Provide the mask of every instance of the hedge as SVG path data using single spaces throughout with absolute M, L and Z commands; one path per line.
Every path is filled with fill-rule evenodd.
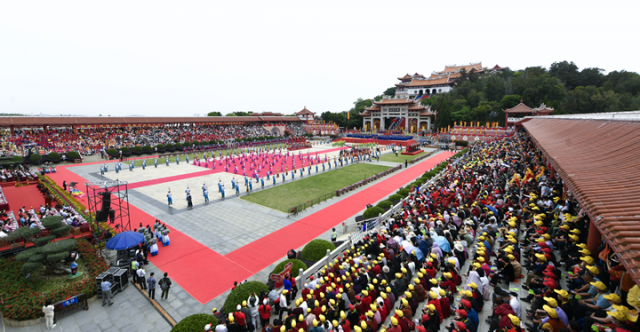
M 118 157 L 119 155 L 119 151 L 117 149 L 113 149 L 112 147 L 112 149 L 108 149 L 106 150 L 107 154 L 111 156 Z
M 375 206 L 382 208 L 382 209 L 386 209 L 390 208 L 393 204 L 392 202 L 388 200 L 385 200 L 380 202 Z
M 417 179 L 414 183 L 419 184 L 417 185 L 421 185 L 425 183 L 425 180 L 421 179 Z
M 456 146 L 458 146 L 467 147 L 468 145 L 468 141 L 461 140 L 458 140 L 454 141 Z
M 308 261 L 317 261 L 327 256 L 326 255 L 327 249 L 331 251 L 335 250 L 335 245 L 329 241 L 318 239 L 316 239 L 309 242 L 303 249 L 301 253 L 301 259 Z
M 57 160 L 61 158 L 60 154 L 55 152 L 52 152 L 48 154 L 48 158 L 51 160 Z
M 147 145 L 143 147 L 143 150 L 146 152 L 153 152 L 153 148 L 149 145 Z
M 392 202 L 397 201 L 399 201 L 403 199 L 403 196 L 399 194 L 394 194 L 390 196 L 389 195 L 388 200 Z
M 363 217 L 364 219 L 368 219 L 377 217 L 385 212 L 383 208 L 375 206 L 376 207 L 371 207 L 365 210 Z
M 307 265 L 303 262 L 297 259 L 288 259 L 284 261 L 279 263 L 274 269 L 271 273 L 272 274 L 276 274 L 281 272 L 284 270 L 284 266 L 290 262 L 294 263 L 293 264 L 291 271 L 291 275 L 295 278 L 299 275 L 299 269 L 302 267 L 303 271 L 307 269 Z
M 182 143 L 176 143 L 175 145 L 175 149 L 178 150 L 182 150 L 184 147 Z
M 68 282 L 64 287 L 50 291 L 46 295 L 35 292 L 34 288 L 40 280 L 26 279 L 21 271 L 22 263 L 16 261 L 14 257 L 0 259 L 0 295 L 4 301 L 0 305 L 0 309 L 5 317 L 17 320 L 26 320 L 42 317 L 42 307 L 47 298 L 55 302 L 63 300 L 80 293 L 84 293 L 89 298 L 95 295 L 97 291 L 95 279 L 98 275 L 108 269 L 107 263 L 98 255 L 96 251 L 86 239 L 81 238 L 77 240 L 77 250 L 90 275 L 88 278 L 75 282 Z
M 248 281 L 250 282 L 243 283 L 237 286 L 227 297 L 224 303 L 223 308 L 224 312 L 228 314 L 236 311 L 236 306 L 247 300 L 252 293 L 254 293 L 259 296 L 262 291 L 268 292 L 268 287 L 264 283 L 256 281 Z
M 163 144 L 159 144 L 155 147 L 160 150 L 162 149 L 165 149 L 165 146 Z
M 29 158 L 31 162 L 36 163 L 38 163 L 42 161 L 43 160 L 42 156 L 36 153 L 32 153 Z
M 397 194 L 401 195 L 404 198 L 406 198 L 409 194 L 410 193 L 409 189 L 405 189 L 407 188 L 399 190 Z
M 144 149 L 140 146 L 136 146 L 132 149 L 137 152 L 142 152 L 143 150 Z
M 127 153 L 131 151 L 130 150 L 128 147 L 121 147 L 120 149 L 123 153 Z
M 166 144 L 165 147 L 167 149 L 171 149 L 176 147 L 172 144 L 170 143 L 168 144 Z
M 72 160 L 81 159 L 81 157 L 79 153 L 75 151 L 71 151 L 66 153 L 66 157 L 68 160 Z
M 176 324 L 171 330 L 171 332 L 181 332 L 204 331 L 206 324 L 211 324 L 211 331 L 213 331 L 218 324 L 218 321 L 213 315 L 201 313 L 200 314 L 196 314 L 186 317 Z
M 192 146 L 192 142 L 184 141 L 186 142 L 182 143 L 184 147 L 189 148 L 193 147 Z

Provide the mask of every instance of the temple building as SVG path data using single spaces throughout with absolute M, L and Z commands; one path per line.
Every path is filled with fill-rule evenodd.
M 417 73 L 412 76 L 408 74 L 398 79 L 400 83 L 396 84 L 396 96 L 401 96 L 405 95 L 414 96 L 425 97 L 442 93 L 446 93 L 451 91 L 455 84 L 456 79 L 460 77 L 460 72 L 463 68 L 467 73 L 473 69 L 480 76 L 503 71 L 505 68 L 497 65 L 491 68 L 483 67 L 481 62 L 459 66 L 455 65 L 451 66 L 446 66 L 444 70 L 439 72 L 433 72 L 428 78 L 422 75 Z
M 512 108 L 507 109 L 502 111 L 505 113 L 505 127 L 514 126 L 521 126 L 525 122 L 530 120 L 532 118 L 524 118 L 530 116 L 542 116 L 549 115 L 554 112 L 554 108 L 548 108 L 543 102 L 539 107 L 535 108 L 531 108 L 525 105 L 522 101 L 517 105 Z M 515 116 L 516 117 L 510 117 L 510 115 Z
M 430 133 L 434 122 L 435 113 L 431 111 L 429 106 L 420 105 L 420 102 L 408 97 L 402 97 L 400 98 L 384 98 L 379 101 L 374 101 L 372 106 L 363 110 L 365 111 L 359 114 L 363 117 L 363 125 L 364 131 L 403 131 L 413 133 L 422 133 L 420 132 Z
M 313 124 L 314 122 L 315 117 L 315 113 L 308 110 L 305 105 L 304 109 L 294 114 L 300 119 L 300 120 L 309 125 Z

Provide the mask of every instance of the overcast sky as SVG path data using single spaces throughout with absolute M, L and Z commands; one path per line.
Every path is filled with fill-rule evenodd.
M 325 111 L 338 112 L 348 110 L 357 98 L 373 98 L 397 82 L 397 77 L 416 72 L 426 75 L 449 64 L 465 64 L 478 61 L 490 67 L 496 64 L 516 69 L 532 66 L 548 66 L 555 61 L 572 60 L 580 67 L 600 67 L 607 71 L 622 70 L 640 72 L 636 23 L 640 2 L 505 1 L 501 2 L 455 1 L 178 1 L 32 1 L 8 0 L 0 2 L 0 113 L 109 115 L 188 116 L 216 111 L 224 113 L 239 111 L 295 113 L 305 107 L 318 114 Z

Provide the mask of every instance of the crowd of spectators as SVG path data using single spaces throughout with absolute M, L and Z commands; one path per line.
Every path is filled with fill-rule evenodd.
M 206 328 L 220 332 L 234 331 L 319 332 L 329 331 L 350 332 L 407 332 L 415 330 L 422 332 L 449 331 L 543 331 L 547 332 L 578 331 L 638 331 L 639 288 L 604 242 L 592 253 L 586 245 L 590 220 L 584 210 L 564 187 L 562 181 L 549 171 L 529 138 L 521 132 L 508 139 L 473 144 L 465 155 L 450 163 L 436 182 L 411 191 L 401 211 L 301 285 L 290 278 L 286 280 L 282 292 L 272 288 L 267 294 L 252 295 L 233 313 L 221 314 L 219 326 Z
M 68 128 L 44 129 L 16 129 L 13 136 L 8 129 L 1 132 L 0 154 L 4 156 L 27 155 L 29 150 L 33 152 L 44 149 L 47 153 L 56 152 L 61 154 L 71 151 L 76 151 L 82 155 L 90 155 L 99 153 L 101 149 L 118 148 L 124 146 L 143 145 L 151 145 L 214 140 L 231 142 L 239 138 L 252 138 L 274 135 L 260 125 L 246 124 L 244 125 L 207 125 L 185 126 L 137 127 L 88 128 L 75 130 Z M 303 133 L 301 126 L 294 125 L 289 129 L 299 135 Z

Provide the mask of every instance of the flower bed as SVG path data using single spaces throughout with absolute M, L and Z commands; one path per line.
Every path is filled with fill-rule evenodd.
M 40 293 L 35 290 L 41 280 L 26 279 L 21 271 L 23 264 L 15 260 L 15 258 L 0 259 L 0 295 L 4 301 L 0 305 L 0 309 L 6 318 L 18 320 L 27 320 L 42 317 L 42 307 L 47 299 L 58 302 L 78 294 L 83 293 L 90 297 L 94 296 L 97 291 L 95 279 L 98 275 L 108 269 L 107 263 L 99 256 L 86 239 L 78 239 L 76 249 L 80 254 L 85 266 L 89 272 L 90 276 L 77 282 L 69 284 L 62 288 L 54 290 L 45 294 Z
M 384 171 L 378 174 L 365 179 L 343 188 L 336 191 L 336 196 L 340 196 L 345 193 L 349 191 L 351 191 L 359 187 L 367 184 L 378 179 L 398 170 L 402 169 L 402 165 L 399 165 Z

